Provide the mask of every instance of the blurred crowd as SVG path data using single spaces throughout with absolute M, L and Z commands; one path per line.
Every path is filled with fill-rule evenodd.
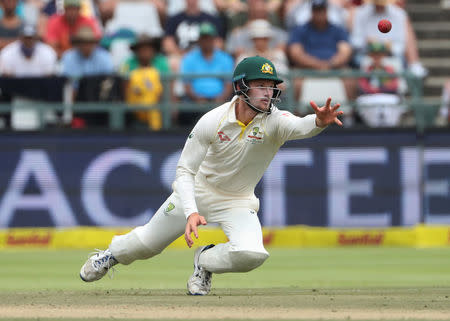
M 247 56 L 260 55 L 272 60 L 282 78 L 294 69 L 310 69 L 322 71 L 358 69 L 367 72 L 380 71 L 393 74 L 408 70 L 418 77 L 426 77 L 427 71 L 420 62 L 416 37 L 407 13 L 404 9 L 405 1 L 374 0 L 105 0 L 0 0 L 0 76 L 17 78 L 58 76 L 69 77 L 73 80 L 73 101 L 123 101 L 131 105 L 151 106 L 159 103 L 165 90 L 172 101 L 200 103 L 213 107 L 233 96 L 230 79 L 213 75 L 230 75 L 236 64 Z M 404 79 L 376 75 L 359 79 L 347 78 L 318 79 L 298 78 L 285 82 L 282 89 L 291 88 L 297 101 L 325 99 L 327 94 L 341 101 L 355 101 L 363 107 L 347 124 L 355 120 L 370 126 L 394 126 L 400 123 L 406 109 L 402 105 L 402 98 L 406 91 Z M 162 126 L 161 112 L 157 109 L 135 112 L 130 119 L 131 124 L 157 130 Z M 201 115 L 203 111 L 191 112 L 181 111 L 173 114 L 174 122 L 182 126 L 191 126 Z M 160 75 L 178 74 L 211 74 L 211 76 L 174 80 L 164 84 Z M 386 35 L 378 31 L 377 24 L 380 19 L 389 19 L 394 27 Z M 84 127 L 96 123 L 93 116 L 74 118 L 74 126 Z M 307 112 L 299 109 L 298 114 Z

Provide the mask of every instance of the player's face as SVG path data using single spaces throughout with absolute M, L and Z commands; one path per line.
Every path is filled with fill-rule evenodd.
M 249 97 L 249 102 L 254 106 L 262 110 L 269 110 L 271 102 L 271 98 L 273 97 L 273 93 L 275 82 L 271 80 L 263 79 L 255 80 L 249 81 L 249 90 L 247 94 Z

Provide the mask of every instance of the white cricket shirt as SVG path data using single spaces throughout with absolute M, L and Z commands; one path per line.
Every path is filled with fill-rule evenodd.
M 253 195 L 255 187 L 263 175 L 279 148 L 288 140 L 308 138 L 319 134 L 323 129 L 316 126 L 315 122 L 316 116 L 312 115 L 300 118 L 287 111 L 279 110 L 273 106 L 271 114 L 260 113 L 246 126 L 236 119 L 235 103 L 239 96 L 235 96 L 232 100 L 208 112 L 199 120 L 190 134 L 186 142 L 177 166 L 176 177 L 173 187 L 182 200 L 186 217 L 193 213 L 198 211 L 195 199 L 195 184 L 199 184 L 199 177 L 216 191 L 232 196 L 240 197 L 248 195 Z
M 10 75 L 17 77 L 35 77 L 52 75 L 56 73 L 57 69 L 57 56 L 53 48 L 46 44 L 41 42 L 36 42 L 36 43 L 33 55 L 29 59 L 22 54 L 20 47 L 21 47 L 21 41 L 17 40 L 3 48 L 3 49 L 0 53 L 0 73 Z

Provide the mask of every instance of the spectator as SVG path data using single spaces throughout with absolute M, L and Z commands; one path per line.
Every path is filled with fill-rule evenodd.
M 251 22 L 249 25 L 248 31 L 252 42 L 253 48 L 240 55 L 236 60 L 236 63 L 238 63 L 242 60 L 247 57 L 254 56 L 261 56 L 271 60 L 274 64 L 278 73 L 285 76 L 289 73 L 288 61 L 284 51 L 278 48 L 271 49 L 269 44 L 274 36 L 274 32 L 271 24 L 267 20 L 259 19 Z
M 361 94 L 368 94 L 385 93 L 396 94 L 398 90 L 398 79 L 389 77 L 380 77 L 375 75 L 369 78 L 363 78 L 359 79 L 359 90 Z M 376 71 L 383 71 L 392 74 L 396 73 L 393 67 L 385 64 L 383 60 L 389 55 L 389 50 L 385 44 L 380 42 L 372 42 L 368 44 L 368 53 L 370 58 L 370 62 L 362 71 L 369 73 Z
M 405 106 L 402 105 L 398 93 L 398 79 L 391 77 L 385 77 L 374 74 L 368 78 L 363 78 L 359 79 L 359 87 L 360 95 L 356 101 L 358 108 L 358 112 L 365 124 L 371 127 L 386 126 L 399 126 L 402 114 L 405 112 Z M 385 58 L 389 56 L 389 49 L 384 43 L 378 42 L 372 42 L 368 44 L 368 51 L 370 60 L 366 67 L 362 70 L 369 73 L 376 72 L 386 72 L 391 74 L 395 73 L 394 68 L 386 63 Z
M 219 47 L 223 47 L 224 30 L 221 22 L 218 18 L 203 12 L 199 10 L 198 0 L 186 0 L 186 10 L 174 16 L 169 17 L 166 26 L 166 35 L 163 41 L 163 48 L 166 53 L 171 56 L 180 56 L 189 50 L 199 39 L 199 27 L 202 22 L 208 22 L 212 24 L 218 32 L 218 38 L 216 38 Z
M 64 0 L 64 14 L 55 14 L 49 19 L 45 36 L 45 41 L 55 49 L 59 58 L 67 50 L 71 48 L 71 37 L 73 37 L 82 26 L 87 26 L 91 28 L 98 39 L 101 35 L 101 31 L 97 21 L 93 18 L 82 16 L 80 12 L 81 4 L 81 0 Z
M 62 1 L 58 0 L 48 0 L 45 4 L 42 9 L 42 13 L 49 17 L 55 14 L 63 14 L 65 10 L 64 5 L 66 4 Z M 86 0 L 80 0 L 80 15 L 87 17 L 95 17 L 95 7 L 96 1 Z
M 99 38 L 94 30 L 89 26 L 81 26 L 72 39 L 72 43 L 75 47 L 65 52 L 61 60 L 62 70 L 63 74 L 70 77 L 78 77 L 109 74 L 113 73 L 113 67 L 112 58 L 109 52 L 103 49 L 98 46 Z
M 163 40 L 163 50 L 168 56 L 170 69 L 175 72 L 179 72 L 180 62 L 183 54 L 189 51 L 193 45 L 197 43 L 199 38 L 199 27 L 202 22 L 208 22 L 214 25 L 216 30 L 218 31 L 218 35 L 213 40 L 218 48 L 223 48 L 223 39 L 225 35 L 224 29 L 221 20 L 214 16 L 208 14 L 201 11 L 199 5 L 199 0 L 186 0 L 186 9 L 182 12 L 174 16 L 170 16 L 167 20 L 165 31 L 167 32 Z M 173 87 L 176 99 L 181 96 L 185 95 L 183 85 L 179 79 L 174 81 Z
M 160 79 L 158 70 L 147 63 L 144 65 L 140 65 L 130 73 L 129 79 L 127 84 L 126 97 L 126 103 L 134 105 L 140 105 L 147 106 L 156 104 L 160 99 L 163 89 Z M 159 130 L 162 126 L 162 121 L 161 112 L 157 109 L 152 109 L 148 111 L 137 111 L 135 114 L 137 119 L 145 123 L 154 130 Z
M 223 47 L 224 30 L 221 22 L 218 18 L 201 11 L 198 4 L 198 0 L 186 0 L 186 9 L 180 13 L 167 19 L 166 29 L 166 34 L 163 40 L 163 45 L 164 51 L 169 57 L 172 70 L 178 70 L 178 67 L 181 56 L 188 51 L 198 41 L 200 24 L 203 22 L 208 22 L 213 24 L 218 33 L 219 36 L 213 40 L 217 42 L 217 46 L 221 48 Z
M 233 30 L 232 31 L 227 40 L 226 47 L 227 52 L 231 53 L 236 58 L 248 51 L 252 50 L 253 46 L 249 31 L 250 25 L 253 21 L 262 19 L 269 21 L 269 13 L 268 4 L 263 0 L 251 0 L 248 4 L 248 15 L 246 12 L 247 23 L 241 27 Z M 284 50 L 287 42 L 287 33 L 282 29 L 277 27 L 272 24 L 273 36 L 268 46 L 272 49 L 277 48 Z
M 16 7 L 15 10 L 16 15 L 23 21 L 24 21 L 24 9 L 25 5 L 24 1 L 17 1 Z M 0 6 L 0 17 L 1 19 L 4 15 L 3 3 Z M 28 0 L 27 3 L 30 1 L 30 2 L 33 0 Z
M 111 20 L 114 20 L 117 13 L 117 7 L 120 2 L 124 3 L 128 1 L 108 0 L 96 0 L 97 9 L 96 12 L 103 26 L 107 27 Z M 147 3 L 153 5 L 156 10 L 157 14 L 158 21 L 151 22 L 159 27 L 159 24 L 164 25 L 166 18 L 168 10 L 167 8 L 168 6 L 167 0 L 153 0 L 141 1 L 137 0 L 136 2 Z
M 168 62 L 167 57 L 160 52 L 160 39 L 152 38 L 144 34 L 142 34 L 130 45 L 130 49 L 134 52 L 133 56 L 129 58 L 121 65 L 120 69 L 120 73 L 125 76 L 128 76 L 132 71 L 136 69 L 140 66 L 150 66 L 156 68 L 160 74 L 166 74 L 170 72 L 170 70 Z
M 234 65 L 232 57 L 227 53 L 217 48 L 213 40 L 217 33 L 216 28 L 210 23 L 206 22 L 201 24 L 200 29 L 199 47 L 193 49 L 184 56 L 181 62 L 181 74 L 203 74 L 207 73 L 212 74 L 217 73 L 221 74 L 232 73 Z M 217 78 L 196 78 L 185 82 L 185 90 L 188 99 L 197 102 L 222 102 L 226 100 L 231 96 L 232 90 L 231 82 Z M 203 113 L 180 113 L 178 122 L 182 125 L 191 125 Z
M 130 47 L 136 55 L 126 61 L 123 67 L 123 72 L 129 77 L 126 89 L 126 99 L 127 103 L 135 105 L 153 105 L 159 101 L 163 90 L 159 74 L 162 73 L 168 73 L 169 69 L 166 57 L 158 53 L 159 49 L 159 45 L 158 40 L 149 37 L 145 35 L 141 35 Z M 161 113 L 158 109 L 153 109 L 148 111 L 139 111 L 134 113 L 137 119 L 147 125 L 154 130 L 159 130 L 162 126 L 162 120 Z
M 166 3 L 167 1 L 167 13 L 170 17 L 171 16 L 178 14 L 186 9 L 187 5 L 186 0 L 165 0 Z M 212 15 L 217 15 L 218 11 L 215 3 L 217 1 L 215 0 L 199 0 L 199 7 L 201 11 Z
M 296 26 L 305 24 L 311 20 L 312 12 L 312 1 L 308 0 L 303 0 L 299 1 L 295 1 L 296 3 L 292 5 L 290 9 L 287 13 L 285 19 L 285 24 L 288 29 L 292 29 Z M 347 26 L 348 14 L 347 10 L 343 7 L 341 3 L 333 3 L 334 1 L 329 1 L 327 13 L 327 17 L 329 22 L 335 25 L 338 25 L 344 28 Z
M 163 89 L 159 76 L 158 70 L 156 68 L 152 67 L 148 65 L 140 65 L 130 73 L 130 77 L 127 84 L 126 97 L 127 104 L 148 106 L 156 104 L 160 100 Z M 161 112 L 157 109 L 153 109 L 148 111 L 137 111 L 135 114 L 137 119 L 145 123 L 154 130 L 159 130 L 162 126 L 162 121 Z
M 344 29 L 329 22 L 327 16 L 327 0 L 312 0 L 312 16 L 310 22 L 302 26 L 298 26 L 291 30 L 289 39 L 288 48 L 291 59 L 295 67 L 322 70 L 326 70 L 342 68 L 347 66 L 351 58 L 352 51 L 348 39 L 348 34 Z M 348 96 L 354 96 L 353 92 L 354 82 L 345 79 L 344 83 Z M 296 91 L 300 95 L 302 83 L 301 80 L 296 80 Z
M 289 47 L 289 51 L 294 64 L 298 67 L 302 67 L 323 70 L 343 67 L 347 65 L 351 57 L 351 48 L 348 42 L 348 33 L 342 28 L 328 22 L 327 15 L 327 4 L 326 0 L 312 0 L 312 16 L 310 22 L 302 26 L 297 26 L 290 32 Z
M 245 10 L 239 10 L 234 14 L 230 14 L 230 16 L 228 24 L 231 31 L 237 28 L 245 27 L 248 21 L 261 18 L 269 20 L 271 24 L 278 27 L 282 27 L 282 24 L 277 13 L 275 11 L 269 11 L 269 1 L 263 0 L 247 0 L 246 3 Z M 240 0 L 236 0 L 239 2 Z
M 1 0 L 2 7 L 4 12 L 3 16 L 0 21 L 0 49 L 4 48 L 7 45 L 18 39 L 21 31 L 23 27 L 23 23 L 19 16 L 16 14 L 17 0 Z
M 52 75 L 56 72 L 57 64 L 57 59 L 55 51 L 48 45 L 38 40 L 37 33 L 35 27 L 30 25 L 25 25 L 22 30 L 20 39 L 6 46 L 0 53 L 0 74 L 17 77 L 40 77 Z
M 56 14 L 64 14 L 64 0 L 48 0 L 44 1 L 38 0 L 26 0 L 29 1 L 34 1 L 39 3 L 38 26 L 38 35 L 45 35 L 47 28 L 47 24 L 50 17 Z M 98 10 L 97 6 L 98 4 L 98 0 L 80 0 L 80 15 L 85 17 L 94 18 L 97 16 Z
M 361 57 L 365 55 L 367 43 L 375 40 L 386 41 L 390 41 L 392 48 L 392 54 L 408 64 L 410 69 L 418 76 L 424 77 L 427 73 L 426 69 L 419 63 L 419 56 L 417 46 L 417 41 L 409 19 L 406 12 L 401 8 L 395 5 L 388 3 L 388 0 L 374 0 L 371 2 L 358 7 L 355 13 L 351 38 L 351 42 L 356 52 L 357 56 L 356 63 L 360 62 Z M 380 19 L 389 19 L 394 27 L 390 32 L 385 34 L 380 33 L 377 26 Z

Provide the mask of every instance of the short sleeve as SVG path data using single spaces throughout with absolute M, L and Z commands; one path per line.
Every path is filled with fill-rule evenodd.
M 298 27 L 294 27 L 289 33 L 288 44 L 291 45 L 297 43 L 304 45 L 305 40 L 304 38 L 305 28 L 302 26 L 296 26 Z
M 215 26 L 217 30 L 218 34 L 221 38 L 225 39 L 226 36 L 225 29 L 222 22 L 219 18 L 212 16 L 210 16 L 211 21 Z
M 191 73 L 195 70 L 192 68 L 196 65 L 191 63 L 191 59 L 193 52 L 191 51 L 187 53 L 183 56 L 183 57 L 180 64 L 180 72 L 183 74 Z
M 348 42 L 349 40 L 349 35 L 347 31 L 345 29 L 338 26 L 335 26 L 336 30 L 336 43 L 341 42 L 341 41 Z
M 234 61 L 230 54 L 224 53 L 224 65 L 223 67 L 224 71 L 228 72 L 232 72 L 234 68 Z
M 47 24 L 46 32 L 44 38 L 45 38 L 45 42 L 50 43 L 52 43 L 58 41 L 58 25 L 57 16 L 51 16 Z
M 69 51 L 65 53 L 64 53 L 61 59 L 62 73 L 64 75 L 71 77 L 76 77 L 80 75 L 77 72 L 77 68 L 75 68 L 73 51 Z
M 165 28 L 166 32 L 166 36 L 175 36 L 176 28 L 177 28 L 179 19 L 179 15 L 174 15 L 176 16 L 169 17 L 166 24 Z
M 103 64 L 103 68 L 105 73 L 113 73 L 114 71 L 114 65 L 110 53 L 106 51 L 103 51 L 101 60 Z

